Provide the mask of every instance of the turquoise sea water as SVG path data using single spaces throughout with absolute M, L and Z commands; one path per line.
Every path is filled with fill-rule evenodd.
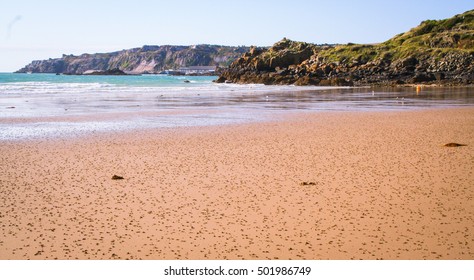
M 125 76 L 75 76 L 48 74 L 26 74 L 0 73 L 0 140 L 6 140 L 45 137 L 69 137 L 84 133 L 133 129 L 212 125 L 258 121 L 277 118 L 286 112 L 298 111 L 347 110 L 406 110 L 429 107 L 474 106 L 474 88 L 424 88 L 419 94 L 412 88 L 391 89 L 279 86 L 219 84 L 211 82 L 218 77 L 171 76 L 159 75 Z
M 192 80 L 192 83 L 186 85 L 192 87 L 210 83 L 211 81 L 217 77 L 207 77 L 199 76 L 193 77 L 158 75 L 142 75 L 136 76 L 132 75 L 128 76 L 105 76 L 83 75 L 66 75 L 44 74 L 29 74 L 7 73 L 0 73 L 0 84 L 13 83 L 21 83 L 64 84 L 68 84 L 111 85 L 127 87 L 146 87 L 183 86 L 183 80 Z

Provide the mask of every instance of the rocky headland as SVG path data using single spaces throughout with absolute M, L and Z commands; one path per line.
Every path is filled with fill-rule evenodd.
M 35 60 L 16 72 L 21 73 L 44 73 L 81 74 L 95 72 L 99 74 L 116 69 L 128 74 L 150 74 L 159 73 L 165 70 L 170 70 L 178 69 L 182 67 L 199 66 L 214 66 L 218 68 L 226 67 L 244 53 L 248 51 L 249 47 L 236 47 L 212 45 L 176 46 L 164 45 L 166 46 L 148 46 L 108 53 L 84 54 L 78 56 L 74 55 L 64 55 L 60 58 L 52 58 L 45 60 Z
M 253 47 L 230 65 L 215 82 L 282 84 L 336 86 L 429 84 L 452 85 L 468 85 L 474 83 L 474 10 L 444 20 L 425 20 L 418 26 L 405 33 L 400 34 L 383 43 L 375 44 L 318 45 L 302 42 L 291 41 L 285 38 L 269 48 L 263 48 Z

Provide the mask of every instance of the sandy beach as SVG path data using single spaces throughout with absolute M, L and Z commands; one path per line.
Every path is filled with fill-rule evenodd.
M 288 114 L 283 120 L 219 126 L 153 129 L 118 133 L 103 133 L 75 139 L 0 141 L 0 259 L 469 259 L 474 260 L 474 107 L 468 108 L 373 112 L 332 112 Z M 451 142 L 467 144 L 456 148 L 442 146 Z M 123 176 L 124 180 L 112 180 L 113 175 Z

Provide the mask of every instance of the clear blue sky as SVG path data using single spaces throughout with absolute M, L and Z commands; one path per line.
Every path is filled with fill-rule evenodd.
M 474 8 L 474 1 L 470 0 L 328 0 L 242 0 L 238 1 L 184 0 L 171 1 L 133 0 L 1 0 L 0 5 L 0 72 L 9 72 L 17 70 L 33 60 L 59 57 L 63 54 L 76 54 L 114 51 L 147 45 L 157 45 L 172 44 L 188 45 L 204 43 L 228 45 L 247 45 L 268 46 L 284 37 L 295 40 L 317 43 L 374 43 L 384 41 L 419 24 L 422 20 L 447 18 Z

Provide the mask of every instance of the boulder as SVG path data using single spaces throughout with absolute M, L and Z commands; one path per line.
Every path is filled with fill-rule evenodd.
M 304 76 L 297 79 L 294 84 L 298 86 L 316 85 L 319 85 L 320 81 L 320 80 L 317 79 L 312 77 L 306 76 Z
M 430 82 L 436 80 L 436 76 L 431 73 L 426 73 L 420 72 L 422 73 L 416 73 L 414 77 L 410 79 L 410 82 L 413 83 L 419 83 Z

